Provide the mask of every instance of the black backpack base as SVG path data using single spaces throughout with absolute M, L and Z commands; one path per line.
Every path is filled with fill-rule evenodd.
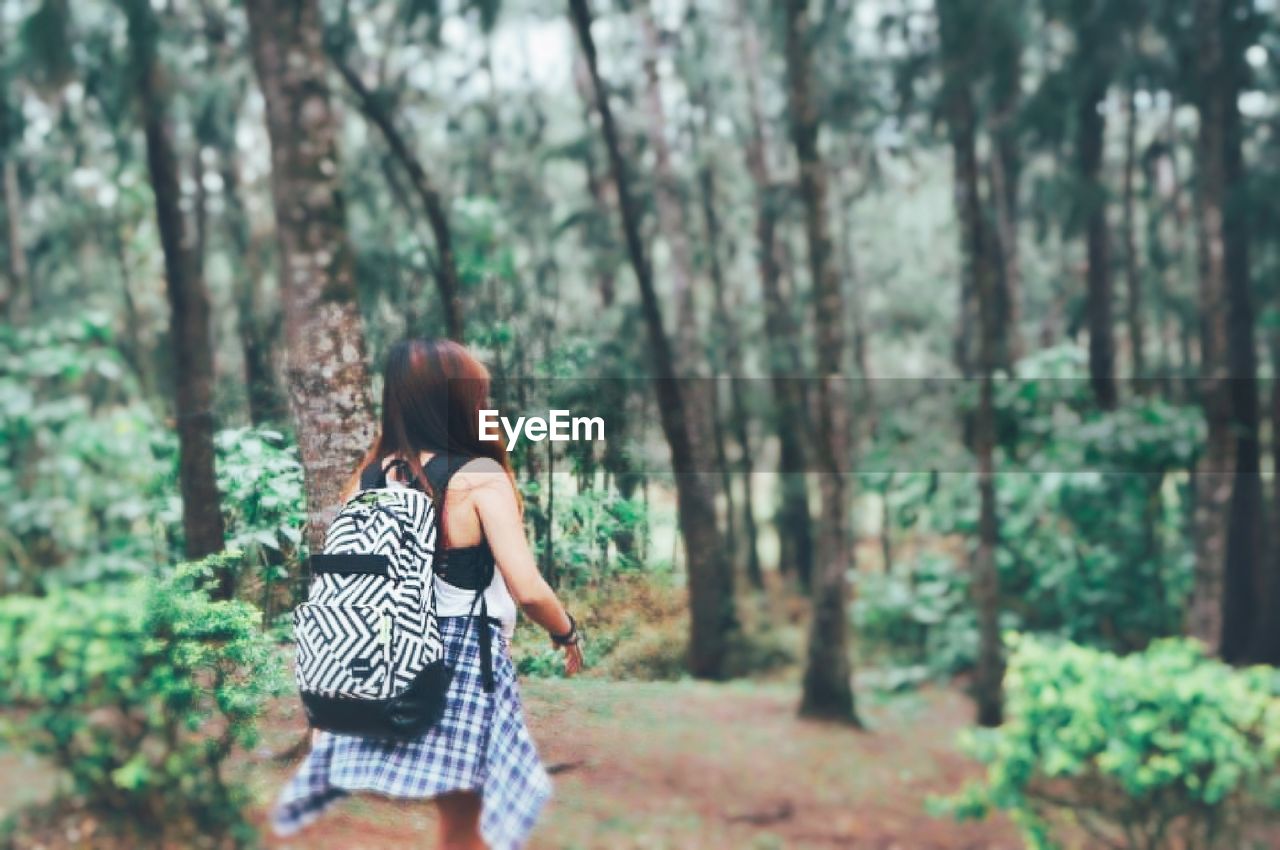
M 403 693 L 389 699 L 377 700 L 327 696 L 303 691 L 301 698 L 311 727 L 335 733 L 377 738 L 405 739 L 418 737 L 438 722 L 444 711 L 446 694 L 453 677 L 453 670 L 440 658 L 426 665 Z

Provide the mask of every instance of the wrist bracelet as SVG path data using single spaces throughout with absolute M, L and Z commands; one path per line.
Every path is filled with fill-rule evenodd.
M 558 646 L 564 646 L 571 645 L 577 641 L 578 635 L 578 630 L 576 621 L 571 614 L 565 613 L 570 622 L 570 630 L 563 635 L 549 634 L 551 641 Z

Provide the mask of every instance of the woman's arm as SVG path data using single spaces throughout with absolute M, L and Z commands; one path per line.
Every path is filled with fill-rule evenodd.
M 474 472 L 470 468 L 458 474 L 471 480 L 462 482 L 469 490 L 485 537 L 514 600 L 531 619 L 553 635 L 567 635 L 575 626 L 554 592 L 541 575 L 527 541 L 513 485 L 505 471 L 495 463 L 490 466 L 482 462 Z M 579 644 L 566 646 L 566 671 L 571 675 L 581 667 L 581 652 Z

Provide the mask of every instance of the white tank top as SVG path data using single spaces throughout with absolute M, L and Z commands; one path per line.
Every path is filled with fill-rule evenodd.
M 501 622 L 503 635 L 509 640 L 513 637 L 518 609 L 499 568 L 495 567 L 493 577 L 484 594 L 489 616 Z M 479 605 L 476 601 L 475 591 L 460 588 L 445 581 L 438 576 L 433 576 L 437 617 L 465 616 L 479 613 Z M 386 482 L 387 488 L 400 488 L 406 486 L 388 474 Z

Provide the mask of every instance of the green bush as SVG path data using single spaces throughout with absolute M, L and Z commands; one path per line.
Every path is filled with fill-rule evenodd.
M 0 598 L 0 706 L 8 710 L 2 734 L 9 743 L 46 757 L 69 778 L 74 793 L 85 803 L 148 841 L 180 841 L 185 846 L 222 846 L 245 843 L 253 833 L 241 813 L 247 801 L 245 790 L 227 777 L 227 761 L 235 750 L 254 746 L 257 719 L 266 697 L 280 691 L 283 682 L 271 645 L 259 630 L 260 614 L 243 602 L 211 602 L 205 587 L 220 558 L 181 566 L 166 580 L 142 579 L 113 587 L 109 593 L 58 589 L 43 597 Z
M 982 817 L 992 808 L 1008 811 L 1033 849 L 1058 847 L 1069 832 L 1086 832 L 1090 845 L 1138 849 L 1244 847 L 1280 765 L 1280 706 L 1271 669 L 1236 670 L 1205 657 L 1198 643 L 1183 639 L 1159 640 L 1144 652 L 1123 657 L 1068 643 L 1058 643 L 1014 635 L 1006 686 L 1006 723 L 999 729 L 969 735 L 965 746 L 988 766 L 986 783 L 974 785 L 937 807 L 961 817 Z
M 303 532 L 307 521 L 302 468 L 295 445 L 281 433 L 264 428 L 246 427 L 220 430 L 215 436 L 218 484 L 222 500 L 228 548 L 243 551 L 243 561 L 236 566 L 237 592 L 240 597 L 253 600 L 262 610 L 268 623 L 274 623 L 281 613 L 292 609 L 306 589 L 303 583 L 289 580 L 302 574 L 301 561 L 304 553 Z
M 1063 426 L 1025 462 L 1037 474 L 1001 476 L 998 482 L 1002 545 L 998 556 L 1002 591 L 1027 630 L 1054 632 L 1069 639 L 1123 652 L 1143 648 L 1151 639 L 1176 634 L 1183 618 L 1183 603 L 1190 586 L 1192 553 L 1188 538 L 1188 499 L 1179 474 L 1194 467 L 1202 416 L 1198 410 L 1173 407 L 1158 400 L 1139 400 L 1126 407 Z
M 1178 407 L 1156 398 L 1134 398 L 1115 411 L 1098 412 L 1089 386 L 1086 364 L 1077 346 L 1038 352 L 1019 362 L 1015 376 L 997 381 L 998 449 L 995 478 L 999 525 L 998 566 L 1003 627 L 1057 636 L 1117 652 L 1140 650 L 1152 640 L 1178 634 L 1191 581 L 1193 556 L 1188 479 L 1203 441 L 1203 415 L 1195 406 Z M 978 540 L 979 498 L 973 476 L 899 470 L 968 469 L 973 461 L 940 438 L 935 401 L 927 398 L 904 413 L 886 414 L 862 465 L 861 484 L 882 498 L 885 547 L 892 555 L 889 576 L 859 575 L 854 616 L 871 661 L 927 667 L 938 672 L 962 670 L 972 657 L 973 615 L 964 590 L 967 558 Z M 971 410 L 977 394 L 966 384 L 957 398 L 943 398 L 945 411 Z
M 137 381 L 112 341 L 109 316 L 91 313 L 30 328 L 0 327 L 0 428 L 0 568 L 0 590 L 12 593 L 38 593 L 49 587 L 136 576 L 169 561 L 168 543 L 156 537 L 156 518 L 180 517 L 180 501 L 173 487 L 163 486 L 167 468 L 160 456 L 175 440 L 140 396 Z
M 588 586 L 562 588 L 561 597 L 578 622 L 584 637 L 585 676 L 645 680 L 672 680 L 685 676 L 688 639 L 684 589 L 650 576 L 623 573 L 606 582 Z M 518 671 L 524 675 L 552 677 L 562 675 L 562 653 L 549 645 L 545 632 L 528 618 L 520 619 L 512 645 Z
M 925 667 L 932 676 L 953 674 L 973 666 L 977 646 L 977 625 L 969 595 L 969 577 L 946 554 L 925 552 L 906 568 L 890 573 L 862 573 L 856 576 L 853 616 L 859 646 L 866 651 L 868 662 Z

